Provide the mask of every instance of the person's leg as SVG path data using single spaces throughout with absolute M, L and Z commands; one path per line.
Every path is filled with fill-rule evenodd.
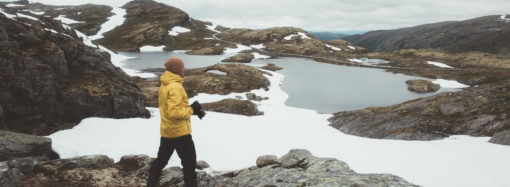
M 161 137 L 160 145 L 157 158 L 151 163 L 151 166 L 149 171 L 149 175 L 147 179 L 147 187 L 154 187 L 158 184 L 160 175 L 161 175 L 162 170 L 166 165 L 171 156 L 172 155 L 175 148 L 170 139 L 168 139 Z
M 196 153 L 194 143 L 192 139 L 191 135 L 187 135 L 181 138 L 176 145 L 176 149 L 177 153 L 181 160 L 181 163 L 183 167 L 184 180 L 185 184 L 186 187 L 196 187 L 197 185 L 197 175 L 195 170 L 196 168 Z

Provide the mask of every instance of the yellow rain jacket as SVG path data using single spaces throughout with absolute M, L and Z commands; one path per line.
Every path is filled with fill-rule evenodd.
M 165 71 L 165 73 L 160 77 L 161 85 L 159 91 L 159 106 L 161 118 L 160 129 L 160 133 L 162 137 L 169 138 L 173 138 L 180 137 L 186 135 L 191 134 L 191 128 L 190 117 L 193 113 L 193 110 L 190 106 L 188 102 L 188 97 L 182 85 L 184 80 L 183 78 L 169 71 Z

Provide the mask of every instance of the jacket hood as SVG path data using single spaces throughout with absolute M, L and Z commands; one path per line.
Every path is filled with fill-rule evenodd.
M 178 75 L 168 71 L 165 71 L 163 75 L 161 76 L 160 80 L 162 85 L 167 85 L 173 82 L 178 82 L 182 84 L 184 79 Z

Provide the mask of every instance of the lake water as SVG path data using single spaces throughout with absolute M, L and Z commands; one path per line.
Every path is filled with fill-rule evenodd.
M 285 76 L 281 86 L 284 91 L 290 95 L 285 104 L 289 106 L 301 108 L 312 109 L 320 113 L 333 113 L 342 111 L 355 110 L 373 106 L 386 106 L 399 103 L 418 98 L 433 95 L 440 92 L 447 91 L 456 91 L 456 89 L 442 88 L 437 93 L 424 94 L 420 94 L 408 91 L 405 82 L 407 80 L 420 78 L 406 75 L 389 73 L 381 69 L 351 67 L 321 63 L 309 59 L 295 58 L 281 58 L 275 59 L 255 60 L 248 64 L 257 67 L 272 63 L 285 69 L 277 71 Z M 176 56 L 182 58 L 187 69 L 204 67 L 220 63 L 221 59 L 225 58 L 225 55 L 211 56 L 207 56 L 187 55 L 183 53 L 169 52 L 153 52 L 149 53 L 122 53 L 120 54 L 137 58 L 124 61 L 126 67 L 139 70 L 154 68 L 162 68 L 165 60 L 171 56 Z

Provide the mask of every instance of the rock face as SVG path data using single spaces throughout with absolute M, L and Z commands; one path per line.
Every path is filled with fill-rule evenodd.
M 414 79 L 415 80 L 410 80 L 406 81 L 406 83 L 408 86 L 408 90 L 413 91 L 411 92 L 424 93 L 435 92 L 440 89 L 440 85 L 432 83 L 432 82 L 426 80 Z
M 443 93 L 433 96 L 410 101 L 404 103 L 386 107 L 373 107 L 355 111 L 341 112 L 334 115 L 330 120 L 332 126 L 345 133 L 366 137 L 374 138 L 393 139 L 416 140 L 430 140 L 443 138 L 452 135 L 495 136 L 491 142 L 504 144 L 508 143 L 503 132 L 510 129 L 510 121 L 508 118 L 508 111 L 510 111 L 508 101 L 510 86 L 510 78 L 496 83 L 485 84 L 478 87 L 471 87 L 459 92 L 449 93 Z
M 342 38 L 352 43 L 366 48 L 372 52 L 386 52 L 403 49 L 436 49 L 452 53 L 472 51 L 478 51 L 496 54 L 506 54 L 510 53 L 510 38 L 506 36 L 510 35 L 510 24 L 500 19 L 500 15 L 495 16 L 488 16 L 462 21 L 456 21 L 435 23 L 406 28 L 391 30 L 372 31 L 362 35 L 354 35 Z
M 247 63 L 251 62 L 254 57 L 254 55 L 250 53 L 240 53 L 240 54 L 230 57 L 227 58 L 222 60 L 221 62 L 236 62 Z
M 224 113 L 237 114 L 241 115 L 250 116 L 262 115 L 264 113 L 259 111 L 258 112 L 257 106 L 252 102 L 248 100 L 229 99 L 225 99 L 220 101 L 211 103 L 206 103 L 202 104 L 202 109 L 208 111 L 212 111 Z
M 0 14 L 0 76 L 0 106 L 2 113 L 0 117 L 0 128 L 20 132 L 33 134 L 46 135 L 59 130 L 72 127 L 83 118 L 94 116 L 120 118 L 149 116 L 149 112 L 144 107 L 145 98 L 139 89 L 123 71 L 111 64 L 109 55 L 105 52 L 86 46 L 75 38 L 76 34 L 71 30 L 65 29 L 57 22 L 45 19 L 46 23 L 24 19 L 17 21 Z M 28 24 L 23 24 L 24 20 Z
M 10 160 L 12 159 L 24 157 L 46 157 L 55 159 L 60 157 L 57 153 L 52 150 L 51 145 L 51 139 L 44 137 L 31 135 L 0 130 L 0 161 Z

